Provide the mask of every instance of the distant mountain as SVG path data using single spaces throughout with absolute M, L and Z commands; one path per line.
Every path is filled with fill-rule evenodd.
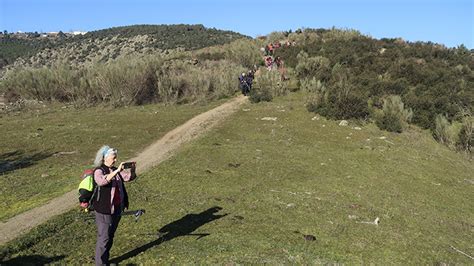
M 90 62 L 105 62 L 124 55 L 155 53 L 173 49 L 191 50 L 228 43 L 234 40 L 249 37 L 235 32 L 220 30 L 213 28 L 207 28 L 202 25 L 190 25 L 180 24 L 178 25 L 138 25 L 117 27 L 89 32 L 83 35 L 68 35 L 61 32 L 53 36 L 43 36 L 37 33 L 9 34 L 0 34 L 0 68 L 13 63 L 17 66 L 48 66 L 57 61 L 65 61 L 77 64 L 84 64 Z

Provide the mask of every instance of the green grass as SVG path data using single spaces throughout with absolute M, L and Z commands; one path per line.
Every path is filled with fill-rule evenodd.
M 118 148 L 119 152 L 119 159 L 125 160 L 135 155 L 145 147 L 165 134 L 194 116 L 218 105 L 224 101 L 217 101 L 208 105 L 203 104 L 172 106 L 158 105 L 150 105 L 116 109 L 99 107 L 78 110 L 73 108 L 45 107 L 25 112 L 0 116 L 0 134 L 2 141 L 0 147 L 0 206 L 1 210 L 0 219 L 3 221 L 26 210 L 42 205 L 49 200 L 75 188 L 80 181 L 80 176 L 85 168 L 92 164 L 97 150 L 105 144 Z M 57 156 L 57 152 L 76 152 L 72 154 Z
M 147 212 L 136 224 L 131 217 L 124 217 L 117 232 L 111 257 L 120 259 L 121 264 L 181 264 L 185 263 L 224 264 L 230 263 L 309 264 L 320 263 L 433 264 L 437 263 L 468 264 L 473 261 L 452 249 L 451 245 L 469 254 L 473 254 L 474 208 L 472 204 L 472 184 L 465 181 L 473 179 L 474 165 L 464 157 L 435 142 L 428 133 L 414 129 L 402 134 L 382 132 L 372 125 L 363 125 L 361 130 L 338 126 L 338 121 L 312 120 L 314 114 L 308 113 L 303 105 L 305 94 L 296 93 L 277 98 L 273 102 L 244 106 L 241 111 L 204 137 L 182 148 L 177 155 L 128 185 L 132 209 L 144 208 Z M 2 247 L 4 261 L 14 258 L 24 263 L 36 255 L 47 261 L 59 261 L 63 263 L 91 263 L 95 244 L 95 225 L 84 222 L 84 215 L 75 209 L 35 229 L 28 234 Z M 158 239 L 157 232 L 166 225 L 172 229 L 171 236 Z M 359 222 L 372 221 L 377 217 L 381 218 L 378 226 Z M 303 234 L 315 235 L 316 241 L 305 241 Z M 213 214 L 204 212 L 216 206 L 223 209 Z M 266 116 L 277 117 L 277 121 L 261 121 Z

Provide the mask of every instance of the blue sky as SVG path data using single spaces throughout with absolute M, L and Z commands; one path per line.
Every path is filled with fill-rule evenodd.
M 474 48 L 474 0 L 334 0 L 269 0 L 265 1 L 257 0 L 232 1 L 226 0 L 177 0 L 173 1 L 145 0 L 0 0 L 0 30 L 6 30 L 10 32 L 23 31 L 67 31 L 76 30 L 87 31 L 111 27 L 138 24 L 203 24 L 207 27 L 236 31 L 253 37 L 276 31 L 305 27 L 314 28 L 328 28 L 332 27 L 357 29 L 362 33 L 376 38 L 389 37 L 399 37 L 411 41 L 430 41 L 444 44 L 450 48 L 463 44 L 469 48 Z

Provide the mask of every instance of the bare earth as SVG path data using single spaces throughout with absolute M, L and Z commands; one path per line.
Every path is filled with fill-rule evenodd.
M 137 161 L 137 172 L 142 173 L 171 157 L 176 150 L 182 145 L 198 137 L 222 121 L 236 111 L 243 103 L 247 102 L 247 97 L 239 96 L 226 103 L 193 118 L 182 125 L 169 132 L 163 137 L 148 147 L 136 157 L 130 160 Z M 45 205 L 35 208 L 13 217 L 4 223 L 0 223 L 0 246 L 11 240 L 27 232 L 31 229 L 43 223 L 54 216 L 64 213 L 74 207 L 78 206 L 77 190 L 75 189 L 59 197 L 54 199 Z

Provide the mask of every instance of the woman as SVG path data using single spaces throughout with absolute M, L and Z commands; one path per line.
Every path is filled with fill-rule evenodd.
M 95 254 L 95 265 L 101 265 L 108 264 L 110 252 L 113 242 L 114 235 L 119 223 L 123 209 L 128 207 L 128 197 L 123 182 L 127 182 L 136 178 L 135 167 L 134 163 L 130 170 L 124 170 L 123 162 L 117 167 L 113 166 L 117 160 L 117 150 L 104 145 L 97 153 L 94 163 L 95 168 L 94 173 L 94 179 L 98 186 L 97 195 L 92 203 L 95 210 L 95 216 L 97 228 L 97 238 Z

